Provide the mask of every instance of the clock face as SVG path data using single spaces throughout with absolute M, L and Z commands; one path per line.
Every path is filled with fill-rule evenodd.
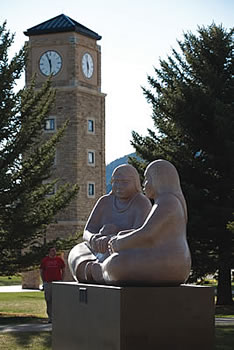
M 58 52 L 51 50 L 49 50 L 42 54 L 39 61 L 40 72 L 46 76 L 52 75 L 54 76 L 55 75 L 61 70 L 62 66 L 62 59 Z
M 91 78 L 93 74 L 94 68 L 93 60 L 91 55 L 89 53 L 85 53 L 82 58 L 82 69 L 84 74 L 86 78 Z

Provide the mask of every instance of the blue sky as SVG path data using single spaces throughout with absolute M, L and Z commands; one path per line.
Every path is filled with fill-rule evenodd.
M 99 42 L 102 48 L 102 91 L 107 94 L 106 101 L 106 163 L 134 151 L 130 144 L 132 129 L 143 135 L 147 135 L 147 128 L 152 128 L 151 110 L 142 93 L 141 86 L 147 86 L 147 74 L 153 75 L 153 67 L 158 65 L 160 57 L 164 58 L 171 53 L 172 48 L 178 49 L 176 39 L 181 39 L 184 32 L 191 31 L 195 33 L 198 26 L 207 26 L 214 22 L 222 25 L 228 29 L 234 25 L 234 1 L 228 0 L 185 0 L 98 0 L 70 0 L 64 1 L 56 0 L 8 0 L 1 3 L 0 22 L 7 20 L 7 26 L 10 31 L 16 33 L 15 42 L 13 50 L 18 51 L 27 38 L 22 32 L 33 26 L 63 13 L 98 33 L 103 37 Z

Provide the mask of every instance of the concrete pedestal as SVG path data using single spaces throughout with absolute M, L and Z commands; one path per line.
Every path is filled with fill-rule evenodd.
M 120 287 L 86 284 L 78 284 L 74 282 L 55 282 L 53 286 L 53 316 L 52 349 L 57 350 L 186 350 L 214 350 L 214 288 L 186 285 L 175 287 Z

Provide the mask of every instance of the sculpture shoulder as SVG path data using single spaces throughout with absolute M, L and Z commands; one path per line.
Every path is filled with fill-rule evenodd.
M 94 206 L 88 219 L 85 228 L 85 230 L 89 230 L 94 232 L 96 231 L 98 232 L 103 223 L 103 218 L 105 218 L 107 212 L 109 212 L 108 209 L 112 207 L 111 202 L 112 204 L 112 196 L 110 193 L 99 198 Z
M 113 198 L 112 200 L 113 195 L 111 194 L 108 194 L 104 195 L 98 199 L 94 207 L 95 211 L 96 210 L 106 209 L 106 207 L 110 206 L 112 202 Z
M 174 194 L 172 193 L 164 193 L 158 197 L 155 203 L 155 208 L 161 212 L 162 211 L 171 216 L 174 214 L 182 214 L 184 217 L 184 211 L 183 204 L 180 198 Z
M 102 196 L 97 200 L 96 204 L 104 204 L 110 202 L 112 199 L 113 195 L 110 193 L 111 194 L 106 194 Z
M 172 207 L 177 205 L 178 204 L 178 200 L 173 194 L 169 193 L 165 193 L 158 195 L 158 196 L 155 201 L 155 206 L 157 207 L 161 206 Z

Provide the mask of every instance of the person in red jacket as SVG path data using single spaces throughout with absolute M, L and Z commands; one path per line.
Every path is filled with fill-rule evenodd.
M 52 246 L 49 250 L 49 252 L 48 256 L 44 257 L 41 262 L 40 269 L 41 278 L 43 282 L 44 291 L 46 304 L 47 306 L 48 322 L 51 323 L 52 321 L 52 282 L 55 281 L 62 281 L 64 276 L 65 264 L 62 258 L 56 255 L 56 248 Z

